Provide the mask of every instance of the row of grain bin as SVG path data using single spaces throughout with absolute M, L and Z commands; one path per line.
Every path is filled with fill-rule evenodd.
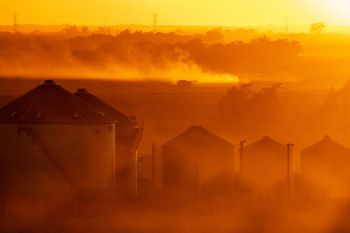
M 204 128 L 199 126 L 194 126 L 163 145 L 158 159 L 162 163 L 156 169 L 157 176 L 160 180 L 159 185 L 164 191 L 215 192 L 237 189 L 238 185 L 245 190 L 261 193 L 279 195 L 288 194 L 291 190 L 294 180 L 293 163 L 295 159 L 293 155 L 293 145 L 280 143 L 268 137 L 263 138 L 255 143 L 239 148 L 239 160 L 235 159 L 234 146 L 225 140 Z M 327 136 L 323 140 L 301 152 L 301 182 L 294 185 L 302 184 L 304 188 L 313 186 L 322 190 L 327 190 L 332 193 L 336 192 L 349 195 L 350 191 L 348 187 L 350 176 L 350 149 L 343 146 L 333 141 Z M 238 170 L 235 165 L 238 161 L 240 165 Z
M 116 110 L 113 116 L 113 108 L 93 96 L 80 90 L 74 95 L 51 80 L 46 80 L 43 84 L 39 85 L 25 94 L 0 109 L 0 186 L 2 194 L 10 195 L 16 193 L 38 193 L 43 194 L 100 191 L 106 192 L 115 189 L 116 181 L 121 180 L 117 171 L 125 168 L 135 173 L 135 162 L 131 163 L 131 157 L 135 157 L 138 137 L 138 131 L 137 122 L 125 117 L 125 122 L 117 123 L 125 116 Z M 116 132 L 122 128 L 127 128 L 128 123 L 131 129 L 125 137 L 133 142 L 122 147 L 117 145 L 121 144 L 122 132 Z M 129 192 L 135 192 L 136 186 L 135 178 L 131 175 L 123 177 L 123 179 L 134 179 L 128 183 L 134 183 L 122 191 Z M 121 150 L 125 151 L 129 148 L 128 153 L 122 154 Z
M 136 150 L 140 137 L 142 128 L 136 120 L 127 116 L 106 103 L 84 89 L 79 89 L 74 95 L 51 80 L 47 80 L 42 84 L 0 109 L 0 185 L 1 193 L 67 193 L 78 190 L 86 191 L 90 190 L 107 191 L 117 188 L 119 193 L 137 194 L 137 171 Z M 291 145 L 282 144 L 267 137 L 253 144 L 240 148 L 240 174 L 235 168 L 234 146 L 215 134 L 200 126 L 194 126 L 163 145 L 159 174 L 161 187 L 167 190 L 186 190 L 192 192 L 220 192 L 233 189 L 238 181 L 247 184 L 248 189 L 270 191 L 279 188 L 285 190 L 290 178 L 291 168 Z M 301 170 L 302 184 L 309 187 L 314 185 L 324 192 L 331 192 L 333 196 L 343 196 L 349 193 L 348 187 L 350 175 L 350 150 L 326 137 L 325 139 L 301 152 Z
M 249 184 L 249 189 L 265 191 L 286 184 L 288 177 L 288 146 L 277 142 L 267 137 L 243 148 L 242 152 L 240 172 L 235 169 L 235 159 L 234 146 L 230 143 L 204 128 L 199 126 L 193 126 L 178 136 L 163 145 L 161 154 L 162 166 L 162 186 L 166 191 L 175 190 L 187 190 L 199 192 L 223 192 L 236 189 L 239 183 Z

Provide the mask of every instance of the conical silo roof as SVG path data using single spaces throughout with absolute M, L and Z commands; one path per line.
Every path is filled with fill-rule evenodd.
M 350 157 L 350 149 L 332 140 L 329 136 L 325 136 L 322 140 L 310 146 L 302 151 L 301 154 L 328 154 L 333 155 L 336 153 L 349 154 Z
M 241 159 L 240 170 L 242 177 L 242 181 L 251 188 L 263 191 L 274 192 L 280 192 L 285 180 L 286 180 L 288 172 L 288 155 L 287 146 L 274 140 L 269 137 L 265 137 L 260 140 L 243 148 L 243 153 Z
M 88 104 L 65 89 L 58 85 L 52 80 L 46 80 L 45 82 L 26 93 L 0 109 L 0 123 L 5 124 L 29 124 L 33 123 L 37 124 L 46 123 L 102 123 L 113 122 L 114 120 L 110 118 L 103 112 L 102 112 Z
M 282 149 L 283 151 L 286 147 L 287 146 L 283 144 L 274 140 L 267 136 L 265 136 L 260 140 L 249 145 L 245 147 L 245 150 L 250 149 L 254 150 L 255 149 L 268 149 L 277 150 Z
M 204 128 L 200 126 L 193 126 L 189 128 L 186 131 L 169 141 L 162 146 L 165 147 L 174 147 L 193 146 L 214 147 L 227 148 L 231 148 L 234 146 L 233 145 L 215 134 Z
M 94 95 L 90 93 L 85 89 L 82 88 L 77 90 L 74 94 L 76 96 L 80 98 L 84 101 L 100 111 L 105 113 L 106 114 L 111 118 L 117 121 L 119 125 L 127 125 L 131 126 L 136 124 L 136 121 L 133 120 L 129 117 L 115 108 L 109 104 L 100 99 Z

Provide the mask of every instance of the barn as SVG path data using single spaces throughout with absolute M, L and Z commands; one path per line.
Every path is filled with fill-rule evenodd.
M 243 183 L 248 187 L 255 191 L 264 192 L 276 191 L 276 187 L 283 187 L 288 188 L 284 185 L 287 184 L 288 177 L 290 158 L 287 145 L 285 145 L 274 140 L 269 137 L 265 137 L 260 140 L 243 148 L 241 158 L 241 175 Z
M 326 195 L 332 197 L 348 197 L 350 193 L 349 184 L 350 186 L 350 149 L 332 140 L 329 136 L 325 136 L 322 140 L 301 151 L 301 174 L 302 180 L 306 182 L 314 191 L 318 191 L 320 195 Z
M 137 191 L 137 148 L 141 138 L 142 131 L 142 127 L 136 119 L 128 116 L 118 110 L 109 104 L 89 92 L 85 89 L 79 89 L 73 94 L 81 99 L 106 115 L 116 121 L 116 133 L 115 137 L 116 153 L 115 163 L 116 173 L 116 186 L 119 191 L 128 194 L 135 194 Z
M 169 190 L 191 192 L 205 192 L 207 191 L 214 192 L 232 188 L 235 182 L 234 155 L 234 146 L 220 137 L 200 126 L 192 126 L 184 132 L 166 143 L 162 147 L 162 159 L 163 169 L 162 180 L 164 189 Z
M 51 80 L 46 80 L 45 82 L 1 108 L 0 113 L 0 184 L 2 193 L 56 193 L 87 192 L 108 191 L 113 188 L 115 176 L 115 121 L 107 116 L 104 112 L 99 111 Z

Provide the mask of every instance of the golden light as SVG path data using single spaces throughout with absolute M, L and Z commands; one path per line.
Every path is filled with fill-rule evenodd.
M 334 20 L 334 23 L 345 24 L 350 24 L 350 1 L 348 0 L 321 0 L 323 1 L 317 0 L 317 4 L 321 4 L 322 9 L 325 14 L 325 16 L 328 16 Z
M 19 24 L 34 24 L 55 25 L 66 24 L 89 25 L 110 25 L 127 24 L 148 25 L 152 23 L 152 14 L 156 12 L 159 16 L 159 24 L 168 25 L 201 25 L 234 26 L 275 25 L 284 25 L 284 19 L 288 17 L 290 24 L 299 25 L 308 25 L 312 23 L 322 21 L 329 25 L 350 25 L 350 0 L 230 0 L 133 0 L 62 0 L 58 1 L 36 0 L 22 0 L 0 1 L 0 24 L 6 24 L 8 25 L 13 23 L 13 13 L 17 11 Z M 181 15 L 176 9 L 181 9 Z

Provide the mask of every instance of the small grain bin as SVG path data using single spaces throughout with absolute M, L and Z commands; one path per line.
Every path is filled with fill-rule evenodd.
M 25 192 L 38 193 L 51 192 L 55 193 L 77 191 L 106 191 L 112 188 L 114 182 L 115 136 L 115 123 L 113 119 L 109 119 L 103 112 L 98 111 L 51 80 L 46 80 L 45 82 L 2 108 L 0 112 L 0 184 L 2 192 Z
M 349 197 L 350 193 L 349 184 L 350 186 L 350 149 L 334 141 L 327 135 L 324 139 L 305 149 L 301 153 L 301 177 L 303 181 L 311 187 L 314 191 L 318 191 L 320 195 L 326 195 L 330 197 L 335 197 L 340 198 Z
M 141 136 L 141 131 L 142 127 L 140 127 L 139 123 L 135 120 L 116 109 L 112 106 L 90 93 L 85 89 L 79 89 L 73 94 L 100 111 L 105 113 L 110 118 L 116 121 L 116 133 L 115 137 L 116 153 L 115 168 L 116 166 L 116 181 L 118 190 L 128 194 L 135 194 L 137 191 L 137 149 Z
M 228 142 L 204 128 L 200 126 L 192 126 L 183 133 L 166 143 L 162 146 L 163 182 L 163 186 L 165 190 L 197 192 L 206 191 L 211 191 L 215 192 L 225 189 L 231 189 L 235 182 L 234 159 L 234 146 Z
M 260 140 L 252 144 L 247 146 L 242 150 L 241 163 L 241 175 L 243 183 L 253 190 L 260 192 L 269 192 L 273 190 L 276 191 L 276 188 L 281 186 L 287 188 L 289 172 L 290 156 L 288 153 L 288 149 L 287 145 L 282 144 L 268 137 L 265 137 Z

